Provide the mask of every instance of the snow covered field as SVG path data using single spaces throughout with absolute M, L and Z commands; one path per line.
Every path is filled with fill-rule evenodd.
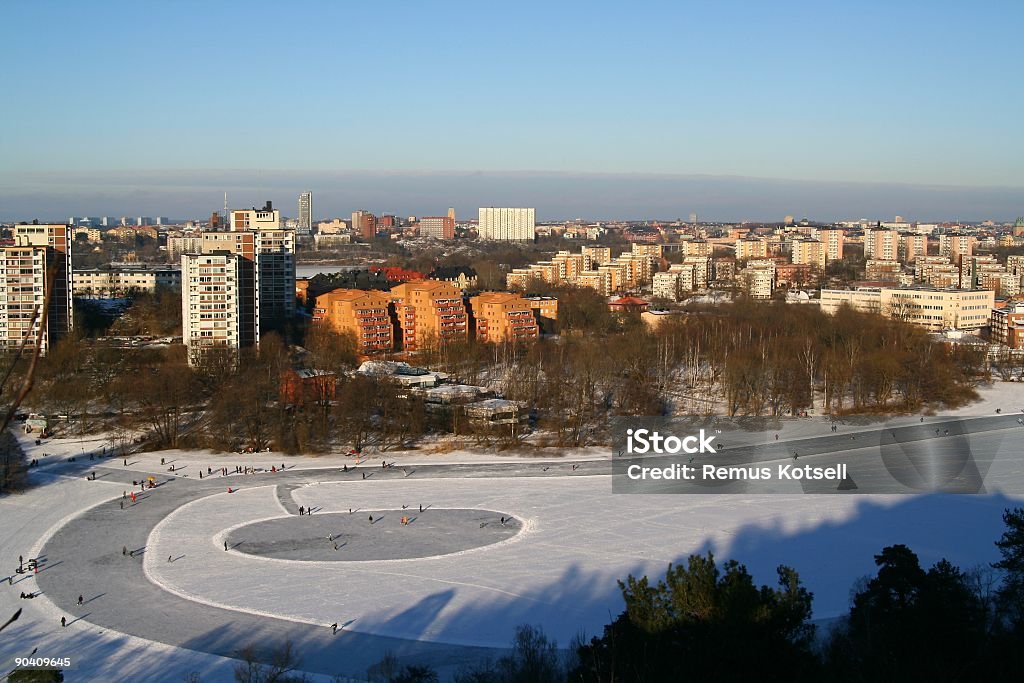
M 468 453 L 387 453 L 370 455 L 362 467 L 377 473 L 383 458 L 397 467 L 364 480 L 337 471 L 355 459 L 340 455 L 301 457 L 174 451 L 129 456 L 127 468 L 120 459 L 87 459 L 108 443 L 104 438 L 51 440 L 39 445 L 19 434 L 28 456 L 42 460 L 31 476 L 40 485 L 26 493 L 0 499 L 0 578 L 12 573 L 19 556 L 36 557 L 46 545 L 53 577 L 80 552 L 70 537 L 56 533 L 82 518 L 120 551 L 120 537 L 143 518 L 126 509 L 120 518 L 116 503 L 132 479 L 151 475 L 168 484 L 155 492 L 170 514 L 154 517 L 139 545 L 146 547 L 139 582 L 147 578 L 173 601 L 223 608 L 242 617 L 323 630 L 336 621 L 346 633 L 367 635 L 363 650 L 396 638 L 442 645 L 504 647 L 517 623 L 539 624 L 563 646 L 581 632 L 592 636 L 622 609 L 616 581 L 631 573 L 662 574 L 668 564 L 705 550 L 746 563 L 758 582 L 773 583 L 777 564 L 793 565 L 814 594 L 815 619 L 843 613 L 855 580 L 874 571 L 873 555 L 889 544 L 906 543 L 929 565 L 944 556 L 965 569 L 995 560 L 1003 508 L 1021 504 L 1015 493 L 1024 491 L 1024 431 L 1005 430 L 991 437 L 1001 456 L 985 496 L 612 495 L 607 450 L 555 453 L 543 457 Z M 14 656 L 71 656 L 68 680 L 182 680 L 188 671 L 202 671 L 204 681 L 231 680 L 232 659 L 205 653 L 200 642 L 184 648 L 148 621 L 147 639 L 133 637 L 133 621 L 125 617 L 123 629 L 93 624 L 108 597 L 98 587 L 79 609 L 62 594 L 21 601 L 18 593 L 34 588 L 41 579 L 15 574 L 14 586 L 0 585 L 0 623 L 21 607 L 23 616 L 0 635 L 0 665 L 10 670 Z M 315 508 L 314 516 L 357 510 L 367 535 L 418 534 L 416 555 L 425 547 L 466 549 L 411 559 L 328 561 L 263 557 L 244 552 L 247 526 L 261 520 L 295 517 L 298 505 Z M 523 527 L 507 538 L 443 539 L 444 533 L 475 534 L 473 527 L 426 523 L 431 513 L 446 509 L 480 510 L 482 515 L 512 515 Z M 1024 386 L 1003 383 L 983 392 L 983 401 L 942 417 L 1019 413 L 1024 406 Z M 781 422 L 766 433 L 729 436 L 749 443 L 821 436 L 831 432 L 827 420 L 815 417 Z M 199 468 L 242 465 L 266 468 L 283 464 L 286 472 L 198 478 Z M 883 423 L 866 420 L 841 425 L 843 432 L 876 429 Z M 400 526 L 400 516 L 417 516 L 424 505 L 422 525 Z M 891 419 L 887 424 L 919 424 L 917 415 Z M 160 608 L 160 619 L 174 621 L 175 609 Z M 364 653 L 369 660 L 383 656 L 384 649 Z M 158 499 L 139 501 L 139 513 Z M 384 516 L 370 528 L 367 515 Z M 99 577 L 68 577 L 96 584 Z M 97 471 L 97 481 L 84 480 L 89 471 Z

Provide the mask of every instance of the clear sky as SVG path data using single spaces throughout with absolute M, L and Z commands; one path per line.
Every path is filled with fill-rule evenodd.
M 1024 48 L 1024 1 L 979 2 L 874 0 L 642 2 L 283 2 L 237 1 L 94 2 L 35 0 L 4 3 L 0 18 L 4 67 L 0 80 L 0 218 L 22 210 L 30 197 L 69 207 L 82 199 L 82 178 L 128 177 L 112 191 L 110 211 L 132 210 L 131 191 L 158 192 L 131 184 L 132 173 L 162 172 L 172 185 L 200 185 L 200 171 L 301 172 L 293 190 L 327 183 L 330 172 L 557 172 L 573 179 L 592 174 L 698 175 L 845 183 L 1002 189 L 1009 199 L 989 213 L 1007 218 L 1024 199 Z M 431 211 L 412 204 L 415 183 L 390 199 L 398 212 Z M 577 204 L 556 202 L 537 209 L 540 216 L 563 215 Z M 737 205 L 735 214 L 756 215 L 758 206 Z M 622 214 L 645 215 L 640 204 L 622 207 Z M 365 205 L 354 196 L 335 213 Z M 490 205 L 488 191 L 465 202 Z M 856 214 L 858 206 L 840 205 L 833 212 Z M 175 206 L 149 208 L 150 213 L 173 213 Z M 437 197 L 438 212 L 455 200 Z M 678 205 L 680 215 L 703 207 Z M 194 210 L 210 208 L 205 196 Z

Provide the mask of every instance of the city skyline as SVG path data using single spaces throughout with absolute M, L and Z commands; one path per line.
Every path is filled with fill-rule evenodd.
M 277 176 L 298 174 L 286 195 L 312 188 L 319 196 L 331 193 L 318 179 L 340 173 L 370 177 L 387 201 L 363 196 L 329 213 L 365 205 L 374 209 L 420 207 L 436 188 L 386 182 L 389 178 L 514 173 L 568 196 L 562 206 L 535 196 L 457 198 L 460 214 L 487 205 L 536 205 L 541 219 L 581 214 L 612 217 L 696 212 L 713 219 L 766 218 L 779 212 L 747 199 L 742 185 L 721 188 L 730 198 L 729 214 L 717 198 L 678 205 L 627 203 L 580 211 L 589 196 L 633 196 L 635 180 L 662 177 L 755 179 L 792 186 L 785 213 L 826 213 L 800 197 L 827 183 L 846 184 L 861 197 L 829 205 L 828 214 L 916 213 L 885 202 L 886 194 L 908 187 L 953 187 L 974 197 L 956 209 L 937 207 L 934 213 L 1006 218 L 1020 214 L 1024 164 L 1014 150 L 1024 147 L 1024 135 L 1014 119 L 1024 100 L 1016 87 L 1016 34 L 1024 9 L 1019 3 L 995 2 L 984 7 L 872 2 L 845 7 L 803 2 L 697 5 L 649 2 L 627 8 L 607 3 L 520 4 L 499 10 L 470 4 L 358 6 L 305 2 L 286 8 L 270 3 L 179 3 L 157 7 L 118 2 L 94 6 L 60 3 L 12 5 L 1 33 L 13 46 L 26 31 L 39 30 L 60 50 L 34 51 L 31 59 L 13 59 L 5 91 L 12 105 L 0 117 L 0 218 L 76 203 L 84 175 L 119 204 L 153 189 L 142 182 L 147 175 L 163 175 L 167 207 L 149 209 L 166 215 L 221 206 L 198 195 L 232 191 L 244 181 L 202 183 L 199 179 L 225 168 L 261 170 L 269 186 Z M 268 49 L 265 40 L 218 42 L 218 26 L 236 35 L 305 36 L 285 49 Z M 576 187 L 581 180 L 613 177 L 622 182 L 587 193 Z M 182 183 L 196 185 L 193 209 L 175 209 Z M 245 117 L 228 100 L 241 96 Z M 239 186 L 260 195 L 259 182 Z M 146 36 L 144 45 L 118 36 Z M 410 35 L 430 35 L 431 41 L 403 39 Z

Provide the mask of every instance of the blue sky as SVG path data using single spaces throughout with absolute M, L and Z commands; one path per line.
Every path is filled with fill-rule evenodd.
M 26 172 L 45 181 L 53 200 L 77 198 L 67 178 L 135 171 L 174 173 L 182 184 L 198 171 L 307 172 L 310 187 L 326 172 L 555 172 L 576 178 L 592 173 L 693 175 L 966 188 L 1024 188 L 1024 106 L 1021 2 L 837 2 L 420 2 L 35 2 L 5 3 L 0 24 L 5 66 L 0 82 L 0 215 L 24 208 Z M 400 212 L 421 212 L 400 196 L 393 201 Z M 1014 212 L 1010 204 L 992 208 L 993 215 Z M 737 213 L 753 214 L 757 206 L 740 206 Z M 540 215 L 560 215 L 556 204 Z

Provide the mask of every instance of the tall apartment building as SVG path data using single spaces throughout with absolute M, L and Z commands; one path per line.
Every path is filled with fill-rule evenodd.
M 263 228 L 255 231 L 255 265 L 256 319 L 259 335 L 271 331 L 282 331 L 287 323 L 295 314 L 295 230 Z
M 467 314 L 460 289 L 448 282 L 424 280 L 404 283 L 391 289 L 390 296 L 394 305 L 402 347 L 408 351 L 416 351 L 441 342 L 468 339 Z
M 214 254 L 186 254 L 182 256 L 181 265 L 183 282 L 182 301 L 183 339 L 189 353 L 189 363 L 196 363 L 204 351 L 219 348 L 235 351 L 243 345 L 243 320 L 240 293 L 244 258 L 237 254 L 222 252 Z
M 491 240 L 518 241 L 534 241 L 536 232 L 535 208 L 494 208 L 479 208 L 478 232 L 480 239 Z
M 238 257 L 231 265 L 235 273 L 231 291 L 237 301 L 235 317 L 237 332 L 226 339 L 237 348 L 259 345 L 261 335 L 274 330 L 281 331 L 295 313 L 295 295 L 294 230 L 282 228 L 279 211 L 274 210 L 268 201 L 263 209 L 237 210 L 231 212 L 230 231 L 206 231 L 201 234 L 200 255 L 187 254 L 182 257 L 182 280 L 183 296 L 195 286 L 205 283 L 189 279 L 196 273 L 185 266 L 192 256 L 231 255 Z M 184 333 L 186 345 L 192 339 L 200 339 L 186 329 Z M 196 357 L 190 346 L 190 361 Z M 187 318 L 183 324 L 187 328 L 189 324 Z
M 42 353 L 46 353 L 51 345 L 67 335 L 73 327 L 71 280 L 71 226 L 59 224 L 17 225 L 12 230 L 14 245 L 0 248 L 0 341 L 0 348 L 16 348 L 24 342 L 31 348 L 37 333 L 42 330 Z M 49 308 L 42 310 L 48 290 L 51 285 Z
M 977 241 L 976 237 L 972 235 L 950 234 L 943 233 L 939 237 L 939 254 L 950 258 L 954 264 L 959 264 L 961 258 L 973 255 L 973 251 Z
M 898 260 L 899 248 L 899 233 L 895 230 L 864 229 L 864 257 L 873 259 L 891 261 Z
M 180 263 L 181 255 L 187 253 L 200 253 L 202 249 L 202 240 L 201 236 L 181 236 L 179 237 L 168 237 L 166 245 L 168 257 L 169 261 L 176 264 Z
M 311 191 L 307 191 L 300 194 L 298 202 L 298 226 L 296 231 L 298 235 L 310 235 L 312 231 L 312 195 Z
M 805 264 L 815 266 L 824 271 L 826 263 L 827 250 L 824 244 L 817 240 L 795 240 L 792 242 L 791 261 L 794 264 Z
M 912 264 L 921 258 L 927 257 L 929 240 L 927 234 L 920 234 L 910 233 L 900 235 L 900 240 L 898 256 L 899 260 L 906 264 Z
M 775 279 L 775 262 L 770 260 L 750 260 L 745 268 L 738 275 L 744 287 L 745 294 L 754 299 L 770 299 L 773 291 Z
M 1024 305 L 1018 304 L 1001 309 L 992 309 L 990 316 L 991 341 L 1007 346 L 1012 349 L 1024 349 Z
M 272 228 L 276 229 L 281 227 L 280 211 L 273 209 L 272 203 L 268 201 L 262 209 L 253 208 L 246 210 L 234 210 L 230 211 L 231 218 L 229 228 L 234 231 L 247 230 L 255 230 L 261 228 Z
M 419 233 L 421 237 L 432 237 L 438 239 L 450 240 L 454 238 L 454 230 L 455 222 L 453 217 L 446 216 L 421 217 L 419 220 Z
M 845 231 L 841 229 L 817 229 L 812 232 L 812 236 L 822 243 L 825 254 L 826 263 L 835 260 L 842 260 L 844 255 L 844 251 Z
M 393 324 L 390 315 L 391 298 L 387 292 L 369 290 L 337 289 L 316 297 L 313 319 L 316 324 L 326 324 L 339 332 L 353 334 L 360 352 L 366 355 L 393 351 L 395 347 Z
M 474 322 L 476 341 L 490 343 L 529 341 L 537 339 L 539 335 L 539 327 L 530 302 L 517 294 L 502 292 L 485 292 L 470 299 L 470 308 Z
M 352 213 L 351 222 L 351 231 L 365 241 L 371 241 L 376 237 L 377 229 L 377 220 L 375 215 L 365 210 L 359 210 Z
M 753 236 L 747 236 L 736 241 L 735 246 L 735 256 L 737 260 L 756 259 L 768 258 L 768 241 L 764 238 Z
M 583 270 L 594 270 L 600 265 L 605 265 L 611 261 L 611 251 L 610 247 L 584 246 L 580 249 L 583 260 Z

